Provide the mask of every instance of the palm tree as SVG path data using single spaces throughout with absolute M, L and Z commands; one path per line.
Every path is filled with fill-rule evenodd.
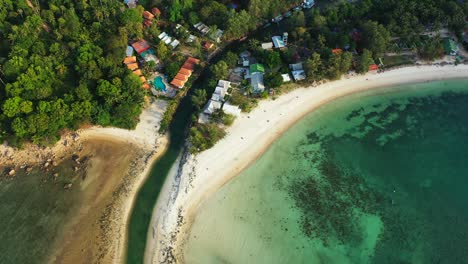
M 207 94 L 205 89 L 197 89 L 194 94 L 191 98 L 193 106 L 199 111 L 205 102 L 207 97 Z

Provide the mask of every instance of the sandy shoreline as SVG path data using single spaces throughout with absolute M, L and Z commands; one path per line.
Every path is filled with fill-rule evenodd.
M 377 88 L 391 87 L 403 84 L 459 78 L 468 78 L 468 65 L 448 66 L 429 65 L 427 66 L 414 66 L 392 70 L 381 73 L 350 77 L 343 77 L 340 81 L 329 82 L 316 87 L 299 88 L 274 100 L 263 101 L 250 113 L 241 115 L 228 130 L 228 135 L 211 149 L 205 151 L 194 157 L 188 157 L 186 162 L 176 163 L 171 173 L 168 177 L 154 210 L 151 225 L 145 256 L 145 263 L 153 263 L 170 262 L 175 259 L 180 263 L 182 255 L 181 249 L 190 228 L 194 213 L 202 202 L 210 196 L 231 179 L 245 169 L 263 153 L 273 141 L 304 116 L 324 104 L 340 97 Z
M 145 103 L 139 122 L 134 130 L 129 130 L 114 128 L 92 127 L 65 134 L 55 145 L 48 147 L 41 147 L 31 144 L 26 145 L 20 150 L 4 145 L 0 145 L 0 165 L 6 169 L 7 173 L 13 170 L 17 172 L 28 171 L 34 167 L 39 168 L 46 173 L 61 165 L 63 161 L 76 158 L 75 172 L 84 173 L 83 177 L 75 179 L 71 187 L 79 193 L 79 197 L 74 204 L 74 209 L 67 212 L 65 225 L 59 228 L 59 234 L 50 244 L 51 252 L 46 263 L 123 263 L 126 251 L 127 227 L 131 211 L 137 192 L 148 175 L 152 164 L 164 152 L 168 145 L 168 136 L 159 134 L 159 125 L 167 105 L 167 101 L 150 98 Z M 64 174 L 62 177 L 72 177 Z

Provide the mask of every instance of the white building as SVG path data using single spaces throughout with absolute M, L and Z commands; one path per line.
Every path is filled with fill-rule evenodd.
M 273 44 L 275 48 L 280 49 L 285 47 L 285 45 L 282 37 L 280 36 L 273 36 L 272 39 Z
M 252 90 L 253 93 L 260 93 L 264 91 L 265 89 L 263 77 L 263 73 L 257 72 L 253 72 L 255 73 L 251 73 L 250 75 Z
M 305 80 L 306 76 L 305 72 L 303 68 L 303 64 L 301 63 L 298 63 L 294 64 L 290 64 L 289 66 L 291 70 L 291 73 L 295 81 Z
M 216 110 L 221 109 L 221 102 L 213 100 L 210 99 L 205 107 L 203 111 L 203 113 L 210 115 L 214 113 Z
M 264 42 L 266 43 L 262 43 L 261 46 L 262 49 L 267 50 L 273 49 L 273 43 L 271 42 Z
M 224 113 L 232 115 L 237 117 L 238 116 L 240 115 L 241 111 L 241 109 L 237 106 L 232 105 L 228 103 L 225 103 L 222 108 L 222 109 L 224 112 Z

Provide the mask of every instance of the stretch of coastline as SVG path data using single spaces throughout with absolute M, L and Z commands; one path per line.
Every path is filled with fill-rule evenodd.
M 263 101 L 250 113 L 242 114 L 227 131 L 228 135 L 212 148 L 194 156 L 183 154 L 173 168 L 168 176 L 153 212 L 145 256 L 145 263 L 156 263 L 176 261 L 183 264 L 183 246 L 189 233 L 196 210 L 203 202 L 225 184 L 255 161 L 268 147 L 274 140 L 280 136 L 290 127 L 308 113 L 332 100 L 345 96 L 374 89 L 378 92 L 379 88 L 392 87 L 405 84 L 427 82 L 447 79 L 468 78 L 468 65 L 428 65 L 424 66 L 413 66 L 391 70 L 376 74 L 372 73 L 359 76 L 347 76 L 338 81 L 328 82 L 315 87 L 309 87 L 299 88 L 274 100 Z
M 94 194 L 87 197 L 91 204 L 84 204 L 79 212 L 77 220 L 69 222 L 64 229 L 63 237 L 57 240 L 57 251 L 51 258 L 51 262 L 58 263 L 119 263 L 124 262 L 126 247 L 128 223 L 134 201 L 139 189 L 148 175 L 154 161 L 162 155 L 168 146 L 168 136 L 159 134 L 158 130 L 164 112 L 167 106 L 167 101 L 151 99 L 144 108 L 139 122 L 134 130 L 129 130 L 114 128 L 104 128 L 94 127 L 79 132 L 80 137 L 85 141 L 92 142 L 107 142 L 115 147 L 113 151 L 118 153 L 115 157 L 108 153 L 99 157 L 93 157 L 99 160 L 89 167 L 87 173 L 102 177 L 103 181 L 96 182 L 100 187 L 94 189 Z M 106 187 L 110 189 L 102 195 L 101 193 L 106 191 Z
M 54 241 L 50 241 L 47 263 L 122 263 L 126 252 L 127 228 L 131 210 L 138 191 L 146 178 L 153 163 L 165 150 L 168 144 L 168 136 L 159 134 L 159 128 L 162 117 L 167 105 L 167 101 L 161 100 L 149 99 L 145 103 L 139 122 L 134 130 L 97 127 L 84 128 L 72 133 L 67 133 L 54 145 L 46 148 L 31 144 L 27 144 L 20 150 L 4 145 L 0 146 L 0 166 L 7 168 L 7 172 L 16 171 L 7 177 L 23 177 L 23 171 L 27 174 L 34 168 L 40 169 L 45 174 L 49 174 L 62 166 L 71 166 L 64 163 L 71 159 L 74 167 L 74 171 L 83 175 L 77 178 L 71 175 L 60 175 L 56 173 L 55 177 L 65 177 L 73 182 L 64 187 L 64 192 L 71 191 L 78 194 L 73 197 L 73 208 L 66 212 L 64 226 L 58 226 L 58 234 Z M 62 198 L 55 199 L 72 199 L 70 193 Z

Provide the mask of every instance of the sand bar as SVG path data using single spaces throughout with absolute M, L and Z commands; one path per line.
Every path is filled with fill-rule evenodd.
M 228 130 L 228 135 L 211 149 L 203 152 L 196 156 L 189 156 L 180 163 L 175 165 L 167 179 L 154 210 L 149 233 L 145 257 L 145 263 L 158 263 L 170 259 L 174 256 L 179 262 L 183 262 L 180 250 L 190 229 L 193 215 L 201 203 L 252 163 L 267 149 L 270 144 L 290 127 L 304 116 L 323 104 L 347 95 L 369 90 L 374 88 L 395 86 L 403 84 L 459 78 L 468 78 L 468 65 L 448 65 L 442 66 L 434 65 L 414 66 L 396 69 L 377 74 L 373 73 L 358 76 L 344 77 L 340 80 L 326 83 L 315 87 L 299 88 L 274 100 L 263 101 L 250 113 L 243 113 Z

